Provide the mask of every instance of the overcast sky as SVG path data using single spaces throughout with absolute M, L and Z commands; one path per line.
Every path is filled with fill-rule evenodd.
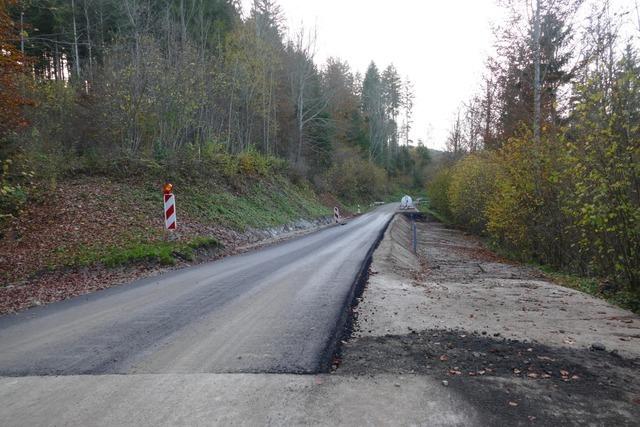
M 504 14 L 493 0 L 278 0 L 287 18 L 289 31 L 296 31 L 303 23 L 306 28 L 317 27 L 317 62 L 322 64 L 330 55 L 348 61 L 354 70 L 363 74 L 372 59 L 381 70 L 390 63 L 394 64 L 403 77 L 407 76 L 415 83 L 414 131 L 413 140 L 423 139 L 430 148 L 443 148 L 446 137 L 457 108 L 474 94 L 479 85 L 487 56 L 493 52 L 492 24 L 500 23 Z M 247 10 L 252 0 L 242 0 Z M 615 0 L 631 4 L 636 0 Z

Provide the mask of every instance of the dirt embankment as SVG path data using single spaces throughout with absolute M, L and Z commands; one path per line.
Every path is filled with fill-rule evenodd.
M 356 323 L 352 338 L 342 347 L 342 363 L 335 373 L 341 375 L 395 374 L 401 376 L 415 376 L 430 382 L 436 381 L 463 400 L 481 425 L 637 425 L 640 413 L 640 317 L 585 294 L 553 284 L 535 269 L 514 264 L 501 259 L 489 251 L 476 239 L 432 221 L 418 222 L 418 254 L 412 254 L 410 224 L 406 217 L 398 216 L 391 224 L 373 259 L 370 278 L 356 311 Z
M 59 183 L 55 191 L 29 204 L 21 215 L 0 232 L 0 315 L 81 295 L 156 274 L 170 269 L 179 268 L 237 253 L 314 230 L 331 222 L 331 216 L 319 216 L 322 206 L 313 194 L 306 194 L 291 185 L 278 191 L 269 187 L 281 183 L 261 183 L 245 195 L 232 195 L 221 190 L 196 187 L 182 189 L 177 195 L 179 229 L 175 236 L 175 243 L 186 245 L 198 239 L 216 241 L 217 245 L 198 248 L 189 259 L 176 255 L 172 265 L 163 265 L 153 253 L 163 245 L 162 195 L 159 189 L 140 183 L 115 181 L 102 177 L 86 177 Z M 106 255 L 128 253 L 133 261 L 107 267 L 101 261 Z M 243 231 L 232 225 L 240 222 L 234 209 L 243 212 L 248 223 Z M 286 214 L 280 214 L 277 206 L 284 201 L 289 203 Z M 136 254 L 136 250 L 145 250 L 144 254 Z

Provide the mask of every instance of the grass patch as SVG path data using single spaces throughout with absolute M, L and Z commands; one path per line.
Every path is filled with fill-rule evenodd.
M 433 217 L 438 221 L 448 226 L 454 226 L 453 222 L 444 215 L 437 211 L 432 208 L 429 202 L 429 198 L 426 196 L 421 196 L 422 202 L 417 206 L 419 211 L 425 214 L 429 215 Z
M 177 242 L 161 241 L 145 243 L 140 243 L 121 249 L 112 249 L 104 256 L 97 260 L 108 267 L 113 267 L 143 262 L 156 262 L 162 265 L 174 265 L 178 259 L 193 261 L 198 250 L 216 248 L 220 246 L 219 242 L 212 238 L 199 237 L 186 242 Z
M 438 221 L 444 224 L 449 226 L 453 225 L 453 223 L 443 215 L 436 211 L 430 208 L 427 204 L 424 204 L 418 207 L 421 213 L 427 214 L 433 217 Z
M 46 268 L 53 271 L 59 268 L 87 267 L 97 264 L 112 267 L 148 262 L 164 265 L 173 265 L 180 259 L 193 260 L 198 250 L 218 247 L 219 243 L 211 238 L 199 237 L 195 234 L 185 236 L 183 241 L 162 241 L 162 196 L 158 182 L 148 182 L 128 184 L 126 191 L 119 191 L 112 195 L 110 200 L 98 198 L 92 206 L 95 212 L 89 212 L 87 216 L 108 212 L 114 199 L 118 202 L 118 213 L 127 216 L 127 225 L 108 236 L 96 235 L 92 243 L 82 243 L 71 240 L 62 243 L 49 253 Z M 231 190 L 222 183 L 213 181 L 178 181 L 175 185 L 179 219 L 184 212 L 186 220 L 205 225 L 216 225 L 242 231 L 252 228 L 261 229 L 278 226 L 298 220 L 331 215 L 331 210 L 322 205 L 314 192 L 306 184 L 295 185 L 281 175 L 262 177 L 246 184 L 242 189 Z M 86 192 L 79 199 L 84 200 L 90 198 Z M 96 187 L 100 188 L 105 182 L 97 182 Z M 153 215 L 155 224 L 148 220 Z
M 221 246 L 217 240 L 209 237 L 200 237 L 185 241 L 158 241 L 130 243 L 124 246 L 112 247 L 101 250 L 97 249 L 88 249 L 80 252 L 69 265 L 74 266 L 88 266 L 99 262 L 109 268 L 145 262 L 157 263 L 163 265 L 174 265 L 180 259 L 193 261 L 198 250 L 216 249 Z
M 237 194 L 218 190 L 211 191 L 205 187 L 192 187 L 185 190 L 181 197 L 182 207 L 190 216 L 201 221 L 213 223 L 243 231 L 249 228 L 265 228 L 285 224 L 303 218 L 315 218 L 331 214 L 330 210 L 322 205 L 310 189 L 293 185 L 284 178 L 276 178 L 271 181 L 262 181 L 254 184 L 242 194 Z

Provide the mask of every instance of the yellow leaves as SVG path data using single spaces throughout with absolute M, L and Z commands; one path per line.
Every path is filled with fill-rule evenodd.
M 489 200 L 495 191 L 496 179 L 498 168 L 492 157 L 485 155 L 469 155 L 457 163 L 452 170 L 450 183 L 447 191 L 451 212 L 456 221 L 478 232 L 482 232 L 486 223 L 485 210 Z
M 451 178 L 452 169 L 445 167 L 440 169 L 432 180 L 427 184 L 427 192 L 429 196 L 431 208 L 432 207 L 446 217 L 450 216 L 449 189 Z

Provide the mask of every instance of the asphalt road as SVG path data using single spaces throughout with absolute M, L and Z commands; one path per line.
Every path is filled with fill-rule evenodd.
M 327 366 L 348 303 L 352 295 L 354 282 L 375 243 L 393 214 L 394 206 L 388 205 L 357 218 L 342 226 L 336 226 L 267 248 L 178 271 L 13 315 L 0 317 L 0 376 L 82 375 L 89 374 L 227 373 L 317 373 Z

